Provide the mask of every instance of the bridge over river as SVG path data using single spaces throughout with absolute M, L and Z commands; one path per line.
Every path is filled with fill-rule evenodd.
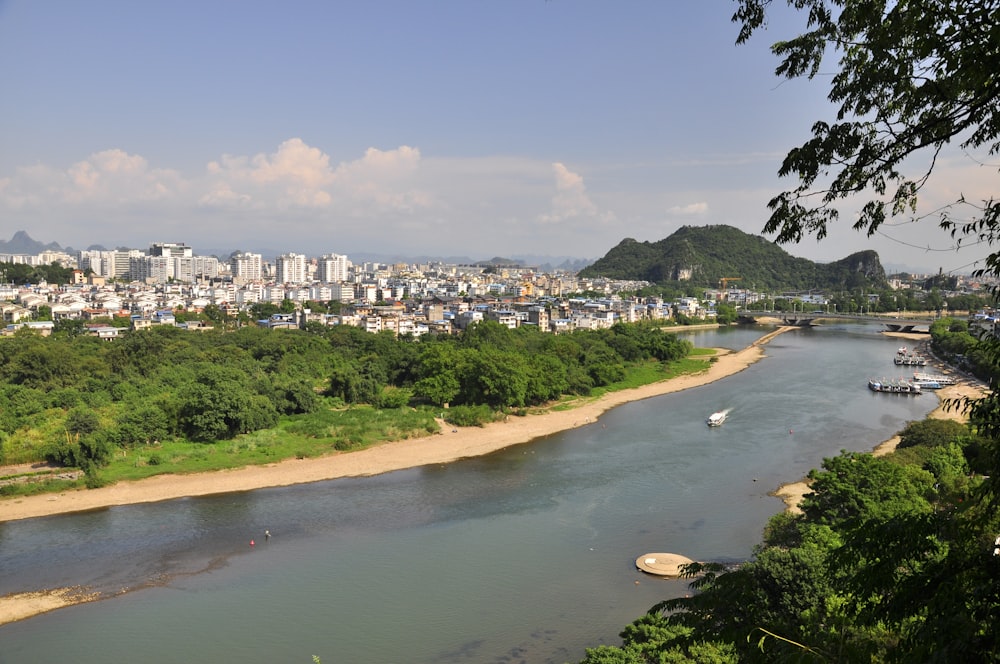
M 780 319 L 784 325 L 806 327 L 818 325 L 823 320 L 831 321 L 836 320 L 859 322 L 877 323 L 885 325 L 888 331 L 929 334 L 929 326 L 938 318 L 930 316 L 923 317 L 880 315 L 813 312 L 764 312 L 760 313 L 744 312 L 739 317 L 741 322 L 752 324 L 758 322 L 758 318 L 773 318 Z

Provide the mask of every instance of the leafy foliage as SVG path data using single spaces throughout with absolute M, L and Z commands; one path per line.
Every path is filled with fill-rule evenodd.
M 1000 13 L 1000 4 L 993 0 L 971 2 L 804 0 L 794 3 L 807 16 L 806 32 L 771 47 L 781 61 L 775 73 L 786 78 L 815 77 L 826 59 L 837 58 L 837 70 L 831 79 L 829 98 L 838 108 L 836 122 L 815 122 L 810 140 L 789 152 L 778 174 L 793 177 L 798 185 L 770 200 L 771 215 L 764 232 L 778 233 L 778 242 L 798 241 L 808 232 L 824 238 L 829 223 L 839 218 L 836 202 L 859 195 L 868 196 L 853 227 L 872 234 L 890 217 L 914 211 L 918 194 L 930 178 L 938 153 L 954 140 L 965 150 L 984 148 L 992 155 L 1000 148 L 1000 83 L 995 74 L 1000 66 L 1000 54 L 994 32 Z M 769 0 L 742 0 L 733 20 L 741 24 L 740 43 L 765 26 Z M 1000 206 L 993 198 L 979 207 L 980 216 L 963 229 L 971 233 L 996 231 Z M 946 215 L 943 220 L 945 228 L 958 228 Z M 915 175 L 905 175 L 904 167 L 917 171 Z
M 168 327 L 126 332 L 112 344 L 67 333 L 44 338 L 28 331 L 0 340 L 0 454 L 13 461 L 33 461 L 42 458 L 87 470 L 90 485 L 100 480 L 94 474 L 116 456 L 136 455 L 136 466 L 156 465 L 165 470 L 172 464 L 169 455 L 148 451 L 166 444 L 193 442 L 208 445 L 234 440 L 238 448 L 256 432 L 275 431 L 282 426 L 297 436 L 330 441 L 332 449 L 354 449 L 380 436 L 407 437 L 414 431 L 432 432 L 437 427 L 426 413 L 410 419 L 411 405 L 435 409 L 435 415 L 451 405 L 447 419 L 454 424 L 475 425 L 494 420 L 499 413 L 549 402 L 621 379 L 626 371 L 655 373 L 650 379 L 667 378 L 670 367 L 688 354 L 691 344 L 650 325 L 623 325 L 555 337 L 532 328 L 512 330 L 491 321 L 471 326 L 459 336 L 401 338 L 344 327 L 274 332 L 251 326 L 232 331 L 192 334 Z M 362 425 L 350 418 L 328 417 L 334 407 L 376 412 L 374 426 Z M 400 425 L 378 425 L 381 414 L 392 410 L 384 419 Z

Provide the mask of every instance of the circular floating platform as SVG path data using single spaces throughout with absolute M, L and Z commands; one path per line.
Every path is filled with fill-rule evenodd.
M 637 568 L 647 573 L 664 577 L 676 577 L 680 576 L 680 566 L 696 562 L 688 558 L 677 554 L 667 553 L 649 553 L 635 559 Z

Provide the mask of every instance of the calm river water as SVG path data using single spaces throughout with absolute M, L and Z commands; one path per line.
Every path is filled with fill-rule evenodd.
M 585 428 L 554 435 L 484 457 L 363 478 L 103 510 L 0 524 L 0 594 L 79 584 L 105 590 L 136 589 L 109 600 L 68 608 L 0 628 L 0 663 L 216 662 L 309 664 L 314 653 L 326 664 L 576 662 L 587 647 L 619 643 L 618 631 L 658 601 L 687 592 L 686 582 L 659 580 L 636 571 L 633 560 L 647 552 L 668 551 L 703 560 L 736 561 L 748 558 L 768 518 L 784 506 L 767 492 L 800 477 L 842 449 L 866 451 L 935 407 L 937 398 L 874 394 L 865 388 L 869 376 L 900 376 L 891 359 L 900 342 L 880 337 L 877 327 L 848 325 L 784 333 L 766 346 L 766 358 L 741 373 L 711 385 L 619 407 Z M 758 328 L 687 333 L 696 345 L 742 348 L 766 332 Z M 728 423 L 714 430 L 704 426 L 708 413 L 731 408 Z M 261 541 L 266 528 L 274 537 Z

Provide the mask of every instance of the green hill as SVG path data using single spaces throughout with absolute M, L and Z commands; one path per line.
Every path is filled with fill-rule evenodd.
M 640 242 L 627 237 L 604 256 L 580 272 L 580 276 L 638 280 L 660 283 L 669 282 L 684 282 L 704 286 L 718 286 L 722 278 L 740 278 L 731 285 L 762 290 L 781 290 L 887 288 L 885 272 L 875 251 L 858 252 L 833 263 L 816 263 L 807 259 L 794 257 L 775 244 L 760 236 L 748 234 L 734 227 L 723 225 L 697 227 L 684 226 L 665 239 L 655 242 Z

